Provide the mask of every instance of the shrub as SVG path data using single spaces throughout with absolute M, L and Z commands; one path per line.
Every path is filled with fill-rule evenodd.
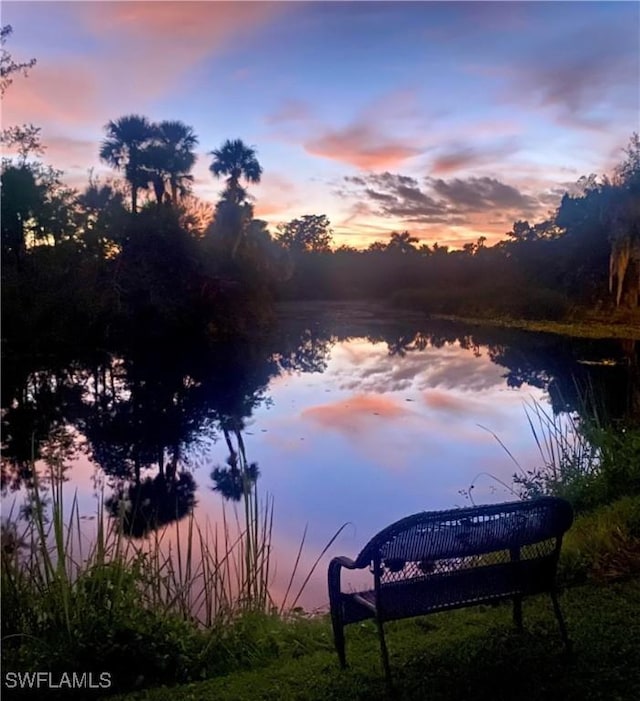
M 589 513 L 579 514 L 564 540 L 559 569 L 559 579 L 566 584 L 575 584 L 590 578 L 607 581 L 612 579 L 640 574 L 640 495 L 625 497 L 605 506 L 600 507 Z
M 576 415 L 560 416 L 550 413 L 535 401 L 525 409 L 531 430 L 540 452 L 541 466 L 514 476 L 514 482 L 520 489 L 521 496 L 528 498 L 548 494 L 564 497 L 569 500 L 577 511 L 585 511 L 610 502 L 625 495 L 640 494 L 640 429 L 601 424 L 597 416 L 581 418 Z

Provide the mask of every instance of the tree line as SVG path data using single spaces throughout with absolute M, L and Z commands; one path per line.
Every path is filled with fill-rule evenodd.
M 484 235 L 455 251 L 436 243 L 430 246 L 406 231 L 392 232 L 387 241 L 376 241 L 363 251 L 345 245 L 332 249 L 331 229 L 326 217 L 303 217 L 279 228 L 278 240 L 287 248 L 295 263 L 293 274 L 280 288 L 280 294 L 287 298 L 381 298 L 436 313 L 479 315 L 506 315 L 534 318 L 560 318 L 569 312 L 598 309 L 603 311 L 617 307 L 637 310 L 640 297 L 640 138 L 634 133 L 612 175 L 582 177 L 577 184 L 577 194 L 565 194 L 557 208 L 544 220 L 533 224 L 519 219 L 501 241 L 490 247 Z
M 4 128 L 1 140 L 18 155 L 2 159 L 1 238 L 3 261 L 4 348 L 22 352 L 86 342 L 88 347 L 105 347 L 138 338 L 175 338 L 177 333 L 210 336 L 222 340 L 266 326 L 273 317 L 273 300 L 379 298 L 436 313 L 469 314 L 507 314 L 526 317 L 559 318 L 573 307 L 638 306 L 640 279 L 640 139 L 632 135 L 624 158 L 611 176 L 582 178 L 578 195 L 565 194 L 557 210 L 543 222 L 516 221 L 504 239 L 491 247 L 483 236 L 457 250 L 422 243 L 408 231 L 392 232 L 387 242 L 377 241 L 363 252 L 347 246 L 335 247 L 331 223 L 325 214 L 306 214 L 278 226 L 272 234 L 266 222 L 256 218 L 247 185 L 259 183 L 263 172 L 256 150 L 239 139 L 228 139 L 209 153 L 211 174 L 226 181 L 215 207 L 199 201 L 191 192 L 198 139 L 192 127 L 174 119 L 157 123 L 134 113 L 108 122 L 98 151 L 100 159 L 115 169 L 120 178 L 102 180 L 92 175 L 81 193 L 65 185 L 62 172 L 38 160 L 43 152 L 39 128 L 29 124 Z M 28 72 L 35 62 L 16 63 L 3 47 L 1 77 L 3 93 L 17 74 Z M 12 30 L 2 29 L 3 45 Z

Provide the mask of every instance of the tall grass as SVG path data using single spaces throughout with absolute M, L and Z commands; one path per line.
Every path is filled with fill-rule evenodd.
M 63 671 L 113 670 L 120 689 L 150 682 L 175 683 L 227 671 L 257 656 L 272 655 L 292 636 L 269 593 L 272 553 L 273 499 L 260 500 L 255 488 L 245 490 L 240 512 L 224 507 L 220 524 L 198 523 L 193 514 L 140 542 L 126 537 L 124 520 L 107 518 L 101 499 L 93 522 L 81 518 L 77 495 L 65 497 L 59 465 L 48 464 L 46 474 L 49 497 L 45 504 L 43 477 L 35 470 L 27 521 L 16 520 L 11 512 L 3 525 L 1 576 L 3 660 L 6 669 L 45 669 Z M 248 630 L 252 627 L 262 632 L 253 640 Z M 87 523 L 93 523 L 92 533 L 87 533 Z
M 521 487 L 523 496 L 530 497 L 551 494 L 567 497 L 574 502 L 581 493 L 589 490 L 602 467 L 602 448 L 593 439 L 595 428 L 601 426 L 595 416 L 589 422 L 579 418 L 577 414 L 556 414 L 535 401 L 525 405 L 525 414 L 542 463 L 536 468 L 526 471 L 521 469 L 514 477 L 514 483 Z
M 561 496 L 570 500 L 577 511 L 592 509 L 627 495 L 640 494 L 640 429 L 633 426 L 619 426 L 603 420 L 594 409 L 594 402 L 587 403 L 585 397 L 581 413 L 556 414 L 535 400 L 525 404 L 525 412 L 530 431 L 538 450 L 539 463 L 531 469 L 525 469 L 509 449 L 493 431 L 484 427 L 498 442 L 516 466 L 517 471 L 513 476 L 513 488 L 493 477 L 508 490 L 522 498 L 531 498 L 547 494 Z

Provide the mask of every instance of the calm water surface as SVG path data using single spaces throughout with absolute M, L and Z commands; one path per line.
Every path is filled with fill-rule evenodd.
M 360 305 L 292 305 L 281 310 L 281 326 L 273 338 L 226 353 L 147 355 L 129 358 L 113 357 L 61 369 L 16 372 L 14 397 L 4 401 L 5 442 L 4 505 L 21 495 L 19 477 L 25 407 L 37 408 L 54 437 L 62 424 L 77 444 L 75 456 L 67 461 L 68 493 L 76 489 L 83 514 L 95 514 L 99 491 L 117 507 L 138 479 L 148 484 L 147 499 L 154 502 L 153 480 L 161 473 L 180 482 L 181 515 L 193 505 L 197 520 L 214 524 L 235 505 L 225 498 L 211 472 L 216 466 L 229 473 L 229 456 L 242 440 L 247 461 L 259 469 L 256 487 L 261 498 L 273 496 L 275 513 L 273 535 L 276 568 L 271 591 L 277 600 L 283 595 L 306 525 L 308 529 L 300 569 L 299 582 L 340 525 L 349 524 L 326 554 L 298 603 L 308 609 L 326 606 L 325 564 L 335 554 L 355 555 L 371 535 L 394 520 L 417 511 L 467 505 L 470 492 L 475 503 L 508 500 L 516 465 L 492 434 L 497 435 L 525 471 L 541 464 L 524 408 L 536 401 L 552 414 L 580 410 L 579 386 L 598 392 L 611 415 L 623 415 L 629 410 L 629 384 L 638 351 L 634 342 L 573 340 L 561 337 L 431 322 Z M 141 525 L 136 534 L 142 538 L 176 518 L 176 501 L 156 512 L 156 522 Z

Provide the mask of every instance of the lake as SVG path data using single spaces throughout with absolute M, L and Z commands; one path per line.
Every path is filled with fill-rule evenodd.
M 5 363 L 3 390 L 3 508 L 23 498 L 25 469 L 31 455 L 52 455 L 64 463 L 68 497 L 76 490 L 81 511 L 90 523 L 101 493 L 111 514 L 130 506 L 134 492 L 147 510 L 130 524 L 135 538 L 147 538 L 194 509 L 197 522 L 215 524 L 232 515 L 238 494 L 237 466 L 241 460 L 251 467 L 259 500 L 274 499 L 272 596 L 281 602 L 306 527 L 307 531 L 294 591 L 330 539 L 343 524 L 348 524 L 327 551 L 297 603 L 308 610 L 327 607 L 326 568 L 331 555 L 354 555 L 378 529 L 412 512 L 514 499 L 513 473 L 538 468 L 542 460 L 526 415 L 536 406 L 558 416 L 583 412 L 586 393 L 611 420 L 626 417 L 638 407 L 638 343 L 631 341 L 597 341 L 428 320 L 419 315 L 400 314 L 378 304 L 283 304 L 277 331 L 254 341 L 203 348 L 143 348 L 128 354 L 99 354 L 87 360 L 17 359 Z

